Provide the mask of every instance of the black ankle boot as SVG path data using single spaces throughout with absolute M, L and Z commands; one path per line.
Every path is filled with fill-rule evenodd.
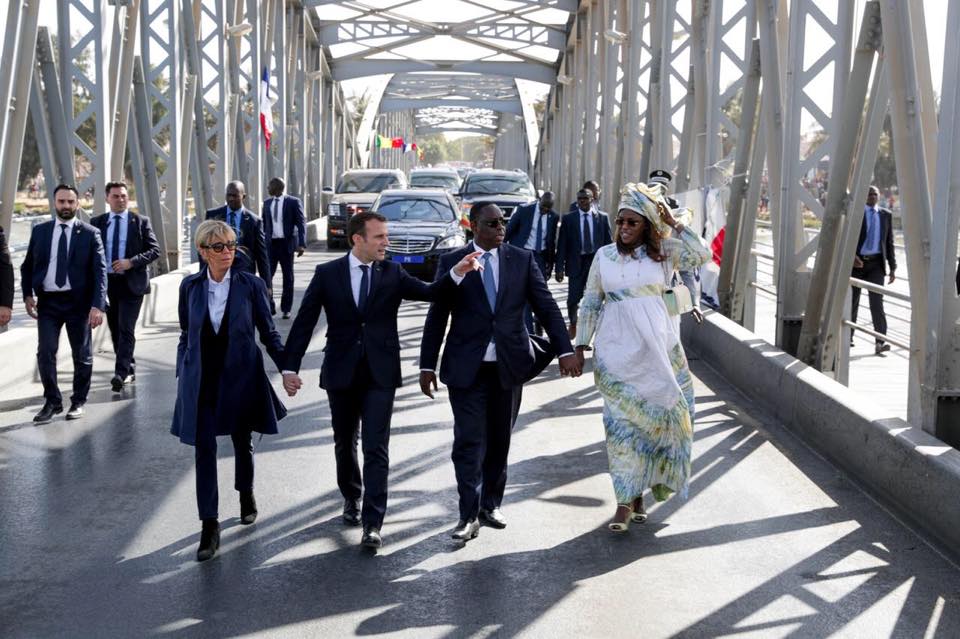
M 204 519 L 202 525 L 201 538 L 197 553 L 197 561 L 206 561 L 214 556 L 220 544 L 220 529 L 218 520 L 214 519 Z
M 240 492 L 241 523 L 246 525 L 254 523 L 257 517 L 258 512 L 254 495 L 252 491 L 248 492 Z

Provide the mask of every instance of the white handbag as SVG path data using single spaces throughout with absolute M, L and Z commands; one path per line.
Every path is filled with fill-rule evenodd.
M 689 289 L 681 282 L 677 285 L 673 285 L 673 271 L 667 267 L 667 260 L 662 262 L 665 274 L 665 288 L 662 294 L 662 297 L 669 315 L 676 316 L 684 314 L 693 310 L 693 302 Z

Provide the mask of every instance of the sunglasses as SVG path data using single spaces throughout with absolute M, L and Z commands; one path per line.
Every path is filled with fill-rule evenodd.
M 229 251 L 235 251 L 237 247 L 237 241 L 230 241 L 228 242 L 218 242 L 213 244 L 207 245 L 201 245 L 201 248 L 212 250 L 216 253 L 222 253 L 225 249 Z
M 483 225 L 491 229 L 500 227 L 506 225 L 506 219 L 501 217 L 494 220 L 490 220 L 482 222 Z
M 638 226 L 640 223 L 640 221 L 635 219 L 620 218 L 618 217 L 615 221 L 616 226 L 621 226 L 626 225 L 632 228 Z

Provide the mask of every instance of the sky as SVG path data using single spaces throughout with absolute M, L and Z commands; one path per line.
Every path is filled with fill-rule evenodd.
M 928 38 L 929 53 L 934 90 L 939 94 L 942 75 L 946 22 L 947 3 L 942 0 L 923 0 Z M 444 38 L 418 45 L 417 54 L 455 59 L 469 56 L 471 45 L 459 43 L 453 39 Z M 452 11 L 448 0 L 422 0 L 414 6 L 417 18 L 440 22 L 445 14 L 449 14 L 451 20 L 463 20 L 472 17 L 462 13 L 462 7 Z M 808 88 L 808 93 L 817 97 L 820 104 L 830 104 L 831 84 L 825 74 L 823 78 L 815 79 Z M 56 33 L 56 0 L 41 0 L 40 23 Z M 385 83 L 386 79 L 362 79 L 344 82 L 344 91 L 349 95 L 359 94 L 371 86 L 371 82 Z M 807 49 L 812 52 L 825 48 L 830 40 L 814 30 L 808 30 Z M 534 99 L 545 94 L 549 87 L 531 82 L 520 88 Z M 837 3 L 847 0 L 817 0 L 816 5 L 823 7 L 827 15 L 835 15 Z M 855 30 L 859 26 L 864 0 L 856 0 Z M 721 86 L 731 81 L 731 75 L 721 68 Z M 731 41 L 742 42 L 743 36 L 734 31 L 731 35 Z M 737 2 L 726 2 L 725 13 L 736 7 Z M 383 0 L 364 0 L 372 5 L 381 5 Z M 809 119 L 803 128 L 809 128 Z M 0 44 L 4 36 L 0 32 Z M 503 0 L 489 0 L 494 3 Z M 336 17 L 332 14 L 324 17 Z M 556 17 L 548 14 L 551 19 Z

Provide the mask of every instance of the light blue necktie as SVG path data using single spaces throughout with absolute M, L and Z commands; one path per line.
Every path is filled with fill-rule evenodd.
M 495 311 L 496 299 L 497 292 L 494 277 L 490 263 L 491 254 L 489 252 L 481 256 L 484 262 L 483 279 L 484 288 L 491 311 Z

